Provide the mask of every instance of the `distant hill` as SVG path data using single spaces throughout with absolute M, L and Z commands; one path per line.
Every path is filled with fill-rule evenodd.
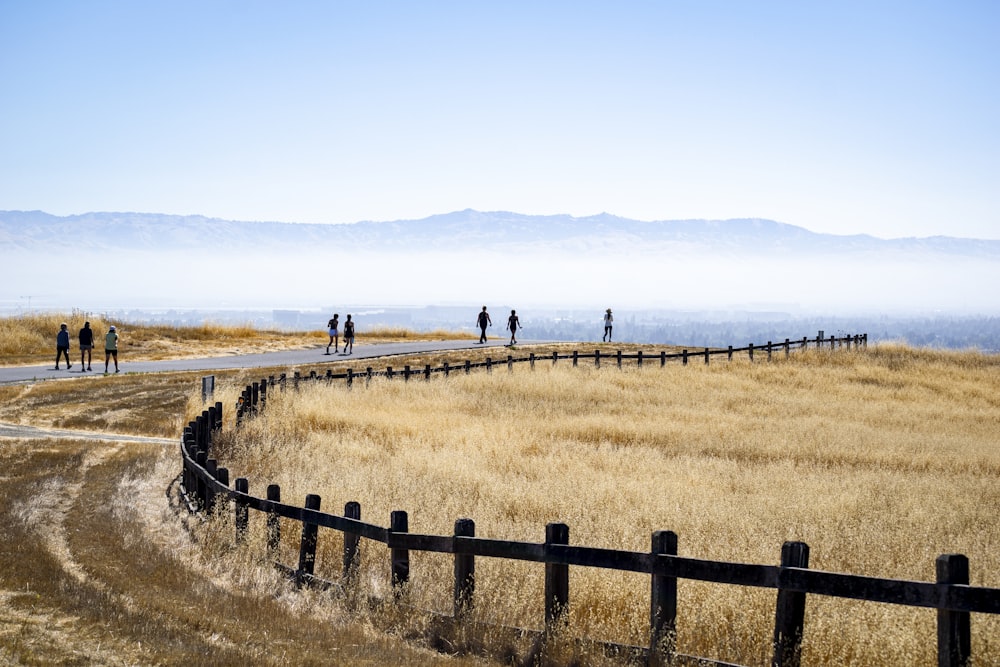
M 543 249 L 584 252 L 660 250 L 716 254 L 761 255 L 792 255 L 878 253 L 928 253 L 977 257 L 1000 257 L 1000 241 L 944 237 L 880 239 L 867 235 L 835 235 L 814 233 L 800 227 L 763 219 L 640 221 L 604 214 L 579 218 L 566 215 L 532 216 L 506 212 L 464 210 L 421 219 L 329 225 L 269 222 L 230 221 L 199 216 L 102 212 L 60 217 L 37 211 L 0 211 L 0 246 L 10 249 L 47 250 L 66 248 L 169 250 L 224 248 L 282 249 L 321 248 L 418 251 L 435 248 L 509 250 Z
M 146 213 L 92 213 L 61 217 L 40 212 L 0 211 L 0 250 L 6 281 L 0 281 L 0 308 L 36 308 L 211 307 L 326 308 L 328 304 L 358 303 L 382 305 L 506 304 L 586 308 L 674 308 L 801 312 L 930 312 L 998 313 L 1000 305 L 992 287 L 1000 282 L 1000 241 L 945 237 L 881 239 L 866 235 L 818 234 L 796 226 L 763 219 L 639 221 L 604 214 L 579 218 L 566 215 L 541 216 L 464 210 L 421 219 L 332 225 L 237 221 Z

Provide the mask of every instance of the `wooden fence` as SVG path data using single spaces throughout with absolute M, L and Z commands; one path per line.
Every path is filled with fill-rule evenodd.
M 805 338 L 775 343 L 770 341 L 765 345 L 750 344 L 746 347 L 706 348 L 695 351 L 685 349 L 675 353 L 646 354 L 640 350 L 630 355 L 619 350 L 612 354 L 603 353 L 599 350 L 589 353 L 574 351 L 560 354 L 557 350 L 545 356 L 533 353 L 518 357 L 508 354 L 505 359 L 494 360 L 490 356 L 479 362 L 466 361 L 454 366 L 446 362 L 436 368 L 427 363 L 422 369 L 405 365 L 402 369 L 389 367 L 382 371 L 369 366 L 362 374 L 348 368 L 345 372 L 335 373 L 329 368 L 324 375 L 312 370 L 307 377 L 296 371 L 291 380 L 295 389 L 302 381 L 344 380 L 349 387 L 358 379 L 368 382 L 376 377 L 401 378 L 405 381 L 415 378 L 430 379 L 434 374 L 468 373 L 476 369 L 485 369 L 488 373 L 498 366 L 513 370 L 514 364 L 528 363 L 533 370 L 536 362 L 550 361 L 554 364 L 561 360 L 570 361 L 574 367 L 582 361 L 592 360 L 598 368 L 602 363 L 615 363 L 620 369 L 625 362 L 635 362 L 638 367 L 653 364 L 666 365 L 668 361 L 686 365 L 690 362 L 699 361 L 709 364 L 712 357 L 723 357 L 730 362 L 737 355 L 746 355 L 750 362 L 763 358 L 770 362 L 775 353 L 789 356 L 792 350 L 810 347 L 837 349 L 867 349 L 867 334 L 858 334 L 838 338 L 830 337 Z M 283 374 L 276 378 L 272 377 L 248 385 L 238 401 L 236 418 L 238 425 L 245 416 L 255 413 L 265 403 L 268 389 L 276 386 L 284 391 L 289 379 Z
M 278 485 L 267 486 L 265 499 L 251 495 L 247 478 L 239 478 L 230 486 L 229 471 L 211 457 L 211 442 L 222 427 L 223 406 L 218 402 L 186 427 L 181 445 L 183 486 L 192 509 L 235 512 L 235 540 L 242 543 L 248 530 L 250 508 L 264 514 L 269 552 L 276 558 L 283 518 L 301 523 L 299 558 L 295 567 L 275 564 L 301 585 L 352 587 L 362 539 L 387 547 L 391 583 L 396 594 L 410 581 L 410 552 L 430 552 L 454 555 L 453 614 L 438 620 L 453 625 L 465 625 L 476 602 L 476 557 L 536 562 L 544 565 L 544 631 L 511 630 L 534 636 L 539 643 L 559 628 L 570 605 L 569 567 L 594 567 L 649 575 L 649 645 L 641 647 L 593 641 L 605 652 L 654 665 L 668 664 L 727 665 L 722 662 L 679 654 L 676 647 L 677 581 L 681 579 L 776 589 L 772 657 L 773 667 L 799 666 L 807 595 L 819 595 L 936 609 L 939 666 L 967 666 L 971 660 L 971 614 L 1000 614 L 1000 589 L 969 586 L 969 561 L 963 554 L 945 554 L 936 558 L 936 582 L 909 581 L 809 570 L 809 546 L 801 542 L 786 542 L 781 548 L 780 565 L 760 565 L 704 560 L 677 556 L 677 534 L 665 530 L 653 532 L 648 553 L 570 545 L 568 525 L 557 523 L 546 525 L 543 542 L 523 542 L 477 537 L 473 519 L 457 519 L 452 535 L 411 534 L 406 511 L 392 511 L 388 527 L 362 521 L 360 504 L 348 501 L 342 515 L 320 511 L 321 497 L 308 493 L 303 507 L 282 502 Z M 337 582 L 317 576 L 314 571 L 320 527 L 343 532 L 343 564 Z M 265 407 L 267 390 L 274 380 L 249 385 L 236 410 L 245 419 Z M 584 358 L 575 352 L 571 355 L 506 360 L 506 364 L 543 359 Z M 390 369 L 378 375 L 408 378 L 414 373 L 407 368 L 401 373 Z M 618 354 L 612 357 L 619 364 L 626 358 L 642 363 L 646 356 Z M 310 374 L 311 379 L 339 377 L 352 381 L 357 375 L 351 372 L 338 376 Z M 475 366 L 491 369 L 491 361 L 457 367 L 465 373 Z M 841 339 L 842 344 L 865 344 L 866 336 Z M 687 351 L 679 355 L 660 355 L 658 360 L 689 357 Z M 769 356 L 774 349 L 770 343 L 762 348 Z M 602 354 L 586 355 L 599 364 Z M 703 351 L 705 362 L 717 351 Z M 422 374 L 428 379 L 433 371 L 426 366 Z M 752 351 L 751 347 L 721 353 Z M 449 373 L 447 363 L 436 371 Z M 791 344 L 787 341 L 779 346 L 787 351 Z M 376 375 L 369 369 L 366 378 Z

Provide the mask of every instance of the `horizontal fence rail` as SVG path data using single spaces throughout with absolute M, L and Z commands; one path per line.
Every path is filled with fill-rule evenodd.
M 290 383 L 296 390 L 303 382 L 344 380 L 349 387 L 356 381 L 370 382 L 374 378 L 401 379 L 405 381 L 421 378 L 428 380 L 435 375 L 448 376 L 452 373 L 470 373 L 474 370 L 485 369 L 488 373 L 497 368 L 512 370 L 515 364 L 528 363 L 532 369 L 537 362 L 571 361 L 574 367 L 582 361 L 592 360 L 597 368 L 603 363 L 613 363 L 620 368 L 627 362 L 635 362 L 638 367 L 658 364 L 662 367 L 669 362 L 679 362 L 686 366 L 689 362 L 702 362 L 707 365 L 713 357 L 723 357 L 728 361 L 745 354 L 751 362 L 761 358 L 771 361 L 775 353 L 790 355 L 791 351 L 814 347 L 818 349 L 867 349 L 868 334 L 857 334 L 842 337 L 786 339 L 782 342 L 769 341 L 763 345 L 750 344 L 744 347 L 706 348 L 697 351 L 685 349 L 680 352 L 647 354 L 640 350 L 634 353 L 625 353 L 620 350 L 613 354 L 603 353 L 599 350 L 592 352 L 575 351 L 540 355 L 533 353 L 517 357 L 508 354 L 505 359 L 486 358 L 477 362 L 466 360 L 462 364 L 454 366 L 446 362 L 436 367 L 427 364 L 420 368 L 412 368 L 409 364 L 401 368 L 388 367 L 384 370 L 377 370 L 370 366 L 360 373 L 351 369 L 337 373 L 328 368 L 324 375 L 312 370 L 307 376 L 296 371 L 290 380 L 285 374 L 248 385 L 238 401 L 236 417 L 238 424 L 245 417 L 253 414 L 265 404 L 268 390 L 276 386 L 283 391 Z
M 879 578 L 808 569 L 809 546 L 801 542 L 786 542 L 781 549 L 779 566 L 704 560 L 677 555 L 677 534 L 667 530 L 653 532 L 648 553 L 570 545 L 568 525 L 555 523 L 547 525 L 542 543 L 476 537 L 474 520 L 458 518 L 452 536 L 409 533 L 407 512 L 392 511 L 388 527 L 361 520 L 361 505 L 348 501 L 342 515 L 320 511 L 321 497 L 309 493 L 303 507 L 282 502 L 278 485 L 268 485 L 266 499 L 249 494 L 249 480 L 240 477 L 230 486 L 229 471 L 210 458 L 211 442 L 222 427 L 223 404 L 216 403 L 185 428 L 181 445 L 182 483 L 192 509 L 235 512 L 236 542 L 245 540 L 251 508 L 265 517 L 269 550 L 276 556 L 282 518 L 302 524 L 298 565 L 276 565 L 303 586 L 351 587 L 363 539 L 388 549 L 393 594 L 398 597 L 409 581 L 411 551 L 454 555 L 453 610 L 449 623 L 464 623 L 475 604 L 475 559 L 494 558 L 539 563 L 545 566 L 545 603 L 544 630 L 532 633 L 542 642 L 563 623 L 569 604 L 569 566 L 601 568 L 644 574 L 650 577 L 649 645 L 640 647 L 593 641 L 612 655 L 629 656 L 652 665 L 675 664 L 722 665 L 729 664 L 676 652 L 677 580 L 684 579 L 776 590 L 772 659 L 773 667 L 799 666 L 807 595 L 818 595 L 934 609 L 938 619 L 938 665 L 946 666 L 968 665 L 971 661 L 971 614 L 1000 614 L 1000 589 L 969 586 L 969 560 L 962 554 L 943 554 L 936 559 L 936 582 L 925 582 Z M 343 569 L 336 581 L 315 576 L 314 567 L 320 528 L 343 533 Z M 499 365 L 489 361 L 433 369 L 374 372 L 297 376 L 292 381 L 346 378 L 349 384 L 357 378 L 430 376 L 434 373 L 462 372 Z M 867 335 L 835 339 L 819 339 L 699 352 L 707 364 L 712 355 L 762 352 L 770 357 L 775 348 L 786 351 L 809 344 L 866 347 Z M 269 387 L 285 388 L 287 377 L 248 385 L 237 405 L 237 422 L 258 413 L 266 404 Z M 507 359 L 506 366 L 523 361 L 593 359 L 596 365 L 608 356 L 620 365 L 627 358 L 641 364 L 648 359 L 642 353 L 603 355 L 598 351 L 590 355 L 570 354 Z M 651 358 L 663 364 L 669 359 L 689 360 L 688 351 Z

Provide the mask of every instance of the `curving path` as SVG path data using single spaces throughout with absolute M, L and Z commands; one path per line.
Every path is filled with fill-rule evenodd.
M 306 364 L 319 364 L 345 360 L 395 356 L 409 354 L 489 347 L 504 348 L 503 340 L 492 340 L 481 346 L 474 339 L 463 340 L 425 341 L 390 343 L 356 344 L 352 355 L 334 354 L 324 355 L 325 345 L 308 349 L 226 356 L 155 361 L 129 361 L 127 353 L 120 353 L 119 367 L 122 373 L 139 373 L 222 370 L 247 368 L 291 366 Z M 74 363 L 72 369 L 54 370 L 52 365 L 43 365 L 12 367 L 0 367 L 0 384 L 7 384 L 103 374 L 103 357 L 98 361 L 96 352 L 92 372 L 82 372 L 79 362 Z M 550 341 L 526 341 L 519 342 L 523 345 L 541 343 Z

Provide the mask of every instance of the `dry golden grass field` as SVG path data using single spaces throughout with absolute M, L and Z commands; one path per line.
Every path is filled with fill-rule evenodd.
M 110 320 L 99 314 L 75 313 L 40 313 L 0 319 L 0 364 L 15 366 L 52 361 L 56 350 L 56 336 L 62 323 L 67 323 L 71 338 L 70 361 L 75 364 L 79 361 L 78 332 L 88 320 L 95 333 L 95 358 L 100 353 L 103 360 L 103 337 L 113 323 L 120 336 L 120 349 L 123 357 L 137 361 L 232 355 L 315 347 L 329 340 L 325 330 L 297 332 L 257 329 L 250 325 L 236 326 L 209 323 L 198 327 L 179 327 L 155 324 L 137 324 Z M 469 338 L 471 334 L 446 331 L 436 331 L 422 334 L 401 328 L 377 327 L 357 331 L 368 342 L 390 342 L 417 339 L 439 340 L 462 337 Z
M 364 519 L 387 526 L 391 510 L 408 510 L 411 532 L 448 535 L 457 518 L 474 518 L 478 536 L 542 542 L 546 522 L 567 522 L 573 544 L 646 551 L 652 530 L 667 529 L 678 532 L 681 556 L 776 565 L 784 540 L 808 542 L 813 569 L 933 582 L 935 557 L 946 552 L 969 556 L 973 585 L 1000 586 L 1000 358 L 972 352 L 939 352 L 885 344 L 868 350 L 803 351 L 768 363 L 742 361 L 617 369 L 548 364 L 419 382 L 375 380 L 368 387 L 316 384 L 297 393 L 270 394 L 266 413 L 225 437 L 214 453 L 234 476 L 246 476 L 258 496 L 270 482 L 280 484 L 285 502 L 302 502 L 308 492 L 321 495 L 326 510 L 340 513 L 346 501 L 360 501 Z M 936 663 L 935 611 L 811 596 L 807 605 L 804 665 L 911 665 Z M 775 592 L 681 581 L 677 642 L 680 652 L 750 665 L 769 665 Z M 648 577 L 571 568 L 571 635 L 642 645 L 648 631 Z M 543 567 L 481 558 L 477 560 L 477 617 L 484 622 L 541 628 Z M 452 559 L 443 555 L 418 554 L 411 556 L 411 601 L 421 609 L 449 610 Z M 973 653 L 977 665 L 1000 664 L 1000 618 L 978 615 L 973 618 Z M 385 548 L 369 547 L 363 562 L 365 592 L 383 597 L 388 584 Z M 336 531 L 321 532 L 317 568 L 337 579 L 342 543 Z M 282 562 L 297 563 L 297 531 L 287 531 Z M 238 558 L 263 559 L 260 530 L 252 548 Z M 222 391 L 224 404 L 234 405 L 238 386 Z M 600 663 L 596 655 L 582 655 L 582 663 Z M 231 525 L 219 531 L 228 545 Z M 187 414 L 202 410 L 194 399 Z
M 479 536 L 542 541 L 546 522 L 565 521 L 573 544 L 647 550 L 653 529 L 675 530 L 683 556 L 774 564 L 784 539 L 801 539 L 811 546 L 811 568 L 932 581 L 936 555 L 957 552 L 969 555 L 973 584 L 1000 587 L 1000 450 L 1000 358 L 969 352 L 937 352 L 885 345 L 863 351 L 807 352 L 769 363 L 734 362 L 630 369 L 527 365 L 419 382 L 305 388 L 292 402 L 273 394 L 266 413 L 236 434 L 230 422 L 215 454 L 234 476 L 246 476 L 259 496 L 267 483 L 280 483 L 285 500 L 317 492 L 330 512 L 360 500 L 364 519 L 387 525 L 390 510 L 408 510 L 411 531 L 450 534 L 456 517 L 474 518 Z M 234 548 L 228 515 L 203 524 L 179 509 L 177 439 L 184 424 L 200 411 L 199 372 L 69 379 L 0 387 L 0 422 L 170 439 L 165 444 L 72 438 L 0 439 L 0 599 L 0 664 L 495 664 L 488 657 L 452 656 L 447 645 L 429 646 L 420 616 L 398 618 L 390 608 L 370 609 L 328 593 L 294 590 L 268 565 L 257 520 L 247 547 Z M 811 597 L 807 606 L 804 665 L 934 665 L 935 612 Z M 753 666 L 768 664 L 774 593 L 681 582 L 678 649 Z M 645 643 L 648 578 L 571 569 L 571 633 L 619 642 Z M 529 627 L 541 626 L 541 568 L 479 560 L 477 566 L 478 618 Z M 421 608 L 449 609 L 451 559 L 413 554 L 411 601 Z M 995 617 L 973 616 L 974 665 L 1000 665 L 1000 623 Z M 294 368 L 217 372 L 217 394 L 231 419 L 237 393 L 246 382 Z M 386 555 L 363 543 L 364 593 L 385 593 Z M 340 557 L 338 535 L 323 531 L 316 572 L 335 574 Z M 601 659 L 570 647 L 552 655 L 555 664 L 599 664 Z M 470 353 L 393 360 L 392 366 L 458 363 Z M 298 533 L 284 530 L 281 561 L 295 565 Z M 249 349 L 258 334 L 224 334 L 227 349 Z M 182 329 L 167 351 L 189 349 Z M 488 633 L 468 643 L 490 645 Z
M 81 437 L 0 438 L 0 655 L 0 664 L 35 665 L 469 665 L 482 663 L 474 658 L 453 658 L 377 631 L 371 623 L 314 603 L 309 595 L 294 594 L 284 582 L 257 572 L 232 572 L 199 543 L 197 522 L 191 523 L 177 505 L 175 481 L 178 471 L 177 444 L 190 396 L 199 386 L 200 372 L 72 378 L 0 387 L 0 422 L 81 431 Z M 261 334 L 229 328 L 211 338 L 245 350 L 258 344 Z M 0 320 L 0 328 L 7 332 L 41 328 L 54 332 L 67 317 L 55 316 L 48 325 Z M 170 330 L 167 351 L 191 349 L 200 334 Z M 217 373 L 221 381 L 243 381 L 264 371 Z M 257 593 L 241 579 L 248 576 L 267 579 L 266 593 Z M 41 351 L 25 353 L 24 364 L 49 360 L 47 341 Z M 108 433 L 137 436 L 134 443 L 94 439 Z M 162 443 L 141 442 L 139 436 L 165 438 Z M 208 345 L 204 352 L 222 354 L 228 350 Z M 126 333 L 144 328 L 117 323 Z

